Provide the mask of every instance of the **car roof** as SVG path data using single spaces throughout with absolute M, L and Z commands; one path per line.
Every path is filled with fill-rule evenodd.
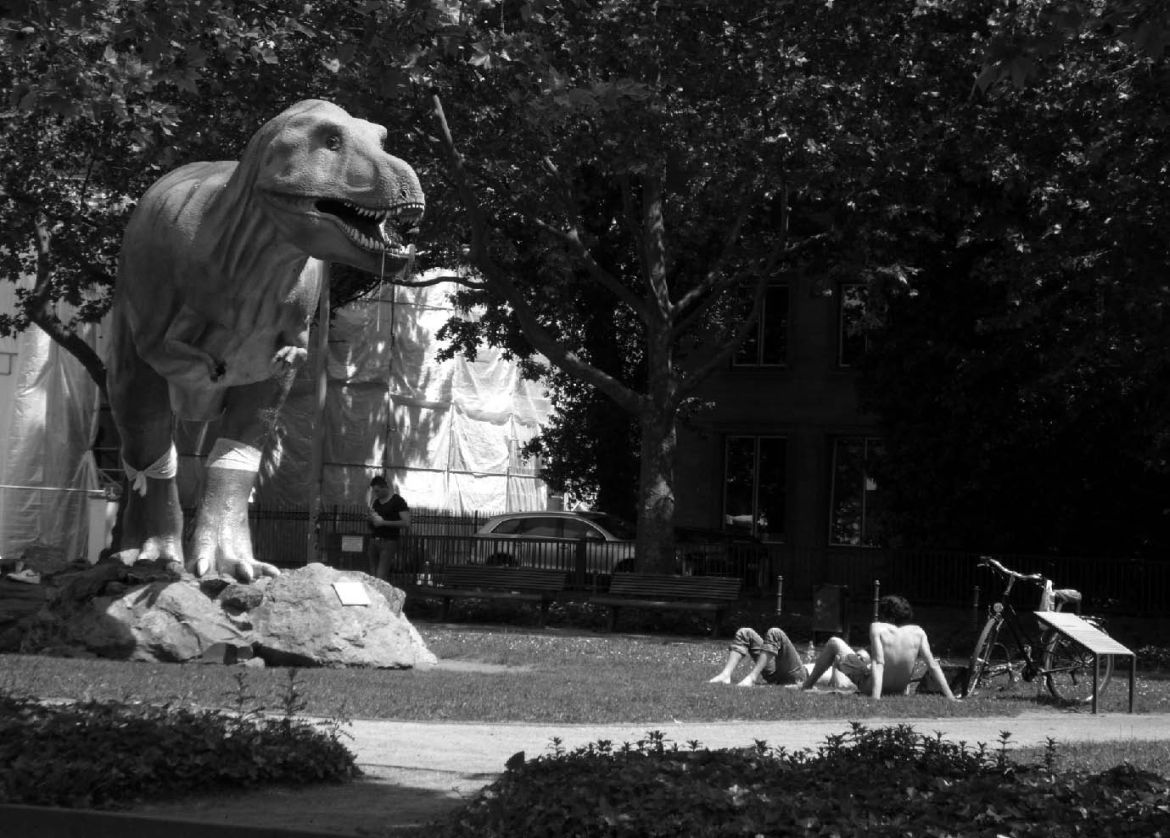
M 504 513 L 490 517 L 487 521 L 491 521 L 521 517 L 578 518 L 593 519 L 600 519 L 614 517 L 607 513 L 590 510 L 581 511 L 537 510 L 535 511 L 524 511 Z

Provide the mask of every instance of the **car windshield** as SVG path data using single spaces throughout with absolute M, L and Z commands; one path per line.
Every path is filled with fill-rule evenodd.
M 589 520 L 593 521 L 605 529 L 618 539 L 623 540 L 635 540 L 636 536 L 636 532 L 635 528 L 625 521 L 615 516 L 603 513 L 595 513 L 587 516 Z

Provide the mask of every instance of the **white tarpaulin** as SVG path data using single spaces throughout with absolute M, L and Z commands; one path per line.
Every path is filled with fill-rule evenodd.
M 79 362 L 35 325 L 20 335 L 12 401 L 2 407 L 11 412 L 0 480 L 0 508 L 0 555 L 18 557 L 28 548 L 38 544 L 59 552 L 65 561 L 86 556 L 89 531 L 89 492 L 100 487 L 90 448 L 95 432 L 100 397 L 96 385 Z M 81 336 L 92 340 L 97 327 L 86 327 Z
M 541 384 L 522 379 L 517 365 L 501 358 L 497 350 L 483 349 L 475 362 L 459 357 L 440 362 L 435 356 L 443 344 L 434 336 L 454 312 L 448 299 L 452 286 L 444 284 L 417 288 L 384 286 L 377 298 L 353 304 L 335 314 L 329 334 L 321 484 L 324 504 L 364 503 L 370 476 L 384 471 L 411 505 L 485 514 L 518 509 L 544 509 L 547 504 L 547 487 L 536 475 L 533 465 L 520 459 L 519 449 L 536 434 L 550 409 Z M 311 455 L 316 400 L 313 374 L 317 360 L 311 355 L 282 414 L 282 460 L 274 480 L 266 480 L 258 495 L 262 503 L 299 504 L 313 497 Z

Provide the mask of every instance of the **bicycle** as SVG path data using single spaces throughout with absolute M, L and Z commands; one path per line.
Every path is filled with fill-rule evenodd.
M 979 566 L 989 568 L 1007 581 L 1003 591 L 988 608 L 988 616 L 971 655 L 964 695 L 969 696 L 991 684 L 995 679 L 1006 677 L 1012 685 L 1022 679 L 1027 683 L 1041 677 L 1053 698 L 1070 702 L 1084 702 L 1093 700 L 1093 654 L 1054 629 L 1040 627 L 1040 621 L 1036 619 L 1037 628 L 1027 625 L 1011 604 L 1009 597 L 1016 582 L 1034 582 L 1041 588 L 1039 610 L 1061 611 L 1065 605 L 1075 605 L 1079 614 L 1082 595 L 1074 589 L 1054 589 L 1051 581 L 1039 573 L 1023 574 L 1011 570 L 992 557 L 980 556 Z M 1097 680 L 1097 696 L 1104 692 L 1112 676 L 1113 665 L 1112 656 L 1104 656 Z M 1092 617 L 1081 617 L 1102 632 L 1100 622 Z M 1011 637 L 1004 637 L 1004 625 Z

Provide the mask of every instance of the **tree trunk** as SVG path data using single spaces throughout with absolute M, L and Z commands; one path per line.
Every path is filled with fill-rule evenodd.
M 640 490 L 637 529 L 637 567 L 640 572 L 655 573 L 679 573 L 675 558 L 673 526 L 675 509 L 674 476 L 674 463 L 677 441 L 677 433 L 673 410 L 664 416 L 661 410 L 651 408 L 641 416 L 641 444 Z
M 677 411 L 674 395 L 677 384 L 673 368 L 673 350 L 672 337 L 667 317 L 647 323 L 647 380 L 648 396 L 643 401 L 640 413 L 641 435 L 641 458 L 637 530 L 636 565 L 641 572 L 660 573 L 677 573 L 673 533 L 675 508 L 674 475 L 677 440 Z

